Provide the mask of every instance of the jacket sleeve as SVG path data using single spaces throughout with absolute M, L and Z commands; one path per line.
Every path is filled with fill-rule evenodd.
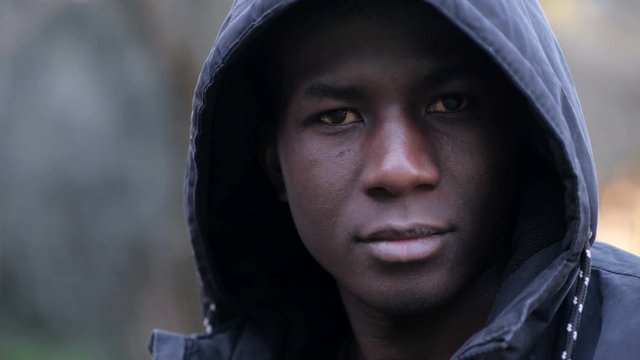
M 273 353 L 264 341 L 263 337 L 258 335 L 254 327 L 240 321 L 237 321 L 215 329 L 209 334 L 184 335 L 161 330 L 153 330 L 147 349 L 152 353 L 152 360 L 274 360 Z

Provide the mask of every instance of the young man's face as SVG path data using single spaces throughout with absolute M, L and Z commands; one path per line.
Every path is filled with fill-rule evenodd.
M 287 199 L 299 234 L 311 254 L 335 278 L 343 296 L 357 299 L 376 309 L 402 314 L 430 310 L 452 301 L 463 289 L 504 258 L 516 174 L 513 124 L 520 121 L 512 108 L 515 96 L 498 72 L 472 44 L 432 11 L 420 4 L 398 2 L 393 9 L 381 7 L 354 15 L 349 13 L 314 12 L 312 17 L 293 21 L 276 54 L 278 131 L 275 144 Z

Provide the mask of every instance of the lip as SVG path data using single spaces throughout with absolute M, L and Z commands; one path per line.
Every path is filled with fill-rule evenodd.
M 368 248 L 372 255 L 380 261 L 391 263 L 407 263 L 411 262 L 424 261 L 435 256 L 442 246 L 444 235 L 452 231 L 449 228 L 422 224 L 411 224 L 402 226 L 388 225 L 365 233 L 361 236 L 357 237 L 357 242 Z

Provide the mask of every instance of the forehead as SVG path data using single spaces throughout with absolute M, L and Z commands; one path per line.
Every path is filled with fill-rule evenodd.
M 457 29 L 431 7 L 419 1 L 412 0 L 380 1 L 373 1 L 354 4 L 348 1 L 343 4 L 332 1 L 325 2 L 302 2 L 288 12 L 279 23 L 278 33 L 286 39 L 283 43 L 291 42 L 302 43 L 317 40 L 328 40 L 327 45 L 364 40 L 375 37 L 379 40 L 399 40 L 414 41 L 425 44 L 430 43 L 445 45 L 449 40 L 456 41 L 464 38 Z
M 285 15 L 276 27 L 270 46 L 273 69 L 280 80 L 298 81 L 307 74 L 319 73 L 328 68 L 358 69 L 359 65 L 377 60 L 392 65 L 401 58 L 405 67 L 410 62 L 422 67 L 425 63 L 439 63 L 430 65 L 445 65 L 454 64 L 462 69 L 493 76 L 496 68 L 484 53 L 465 35 L 429 6 L 420 1 L 401 0 L 390 2 L 374 1 L 353 3 L 319 2 L 305 2 Z M 395 70 L 390 66 L 389 71 Z

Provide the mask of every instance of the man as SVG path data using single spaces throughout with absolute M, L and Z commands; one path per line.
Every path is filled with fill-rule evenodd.
M 240 1 L 235 4 L 203 69 L 196 92 L 187 183 L 187 206 L 192 239 L 202 285 L 207 334 L 188 338 L 157 331 L 150 346 L 156 359 L 611 359 L 631 359 L 640 350 L 634 330 L 640 329 L 640 318 L 628 316 L 640 302 L 640 268 L 637 258 L 602 244 L 592 247 L 597 215 L 597 194 L 590 148 L 576 93 L 559 49 L 537 4 L 530 1 Z

